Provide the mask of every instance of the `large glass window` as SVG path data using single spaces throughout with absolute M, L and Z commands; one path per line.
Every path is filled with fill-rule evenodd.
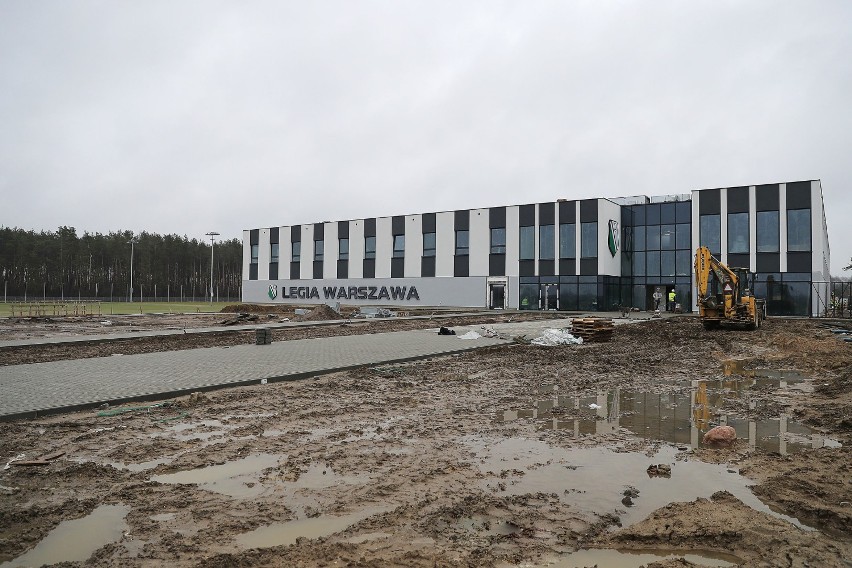
M 560 224 L 559 229 L 559 250 L 560 258 L 565 259 L 569 259 L 576 258 L 576 225 L 572 223 L 573 224 Z
M 405 235 L 394 235 L 393 240 L 393 258 L 399 258 L 404 257 L 405 249 Z
M 676 224 L 676 249 L 682 249 L 691 250 L 691 233 L 690 235 L 691 225 L 687 223 Z
M 340 238 L 339 240 L 338 255 L 339 260 L 348 260 L 349 256 L 349 238 Z
M 322 261 L 324 257 L 324 240 L 314 240 L 314 261 Z
M 665 203 L 661 204 L 661 224 L 676 224 L 676 204 L 672 202 L 670 203 Z
M 578 285 L 578 310 L 597 310 L 597 284 L 593 283 L 582 283 Z
M 650 277 L 655 276 L 660 276 L 660 260 L 661 256 L 659 251 L 648 251 L 646 254 L 646 275 Z
M 492 228 L 490 232 L 491 243 L 490 248 L 490 254 L 506 254 L 506 228 Z
M 646 250 L 660 250 L 660 226 L 647 226 L 646 229 Z
M 646 250 L 646 226 L 635 226 L 633 229 L 633 251 L 641 251 Z
M 539 284 L 519 284 L 519 309 L 524 310 L 537 310 L 539 307 L 538 303 L 539 301 Z
M 675 262 L 675 251 L 662 251 L 660 256 L 661 260 L 661 276 L 668 277 L 675 276 L 676 271 Z
M 720 255 L 721 251 L 721 217 L 717 214 L 712 215 L 702 215 L 700 218 L 700 225 L 699 229 L 700 237 L 700 245 L 707 246 L 714 255 Z
M 520 260 L 533 260 L 535 257 L 535 234 L 533 226 L 520 227 Z
M 365 239 L 365 259 L 376 259 L 376 236 L 366 236 Z
M 749 215 L 746 211 L 742 213 L 734 213 L 728 214 L 728 253 L 737 254 L 746 254 L 750 252 L 749 241 Z
M 676 252 L 676 276 L 689 276 L 692 272 L 692 259 L 693 257 L 691 251 L 687 250 L 680 250 Z
M 256 264 L 258 263 L 259 255 L 259 245 L 255 244 L 251 246 L 251 262 L 252 264 Z
M 660 227 L 660 248 L 663 250 L 673 250 L 676 248 L 675 241 L 675 225 L 664 225 Z
M 647 225 L 659 225 L 661 220 L 660 204 L 648 204 L 646 207 L 646 217 Z
M 551 260 L 555 258 L 555 230 L 554 225 L 541 225 L 539 228 L 539 258 L 545 260 Z
M 291 242 L 291 258 L 293 262 L 299 262 L 301 253 L 301 242 Z
M 757 240 L 757 252 L 780 252 L 779 214 L 779 211 L 758 211 L 756 218 Z
M 598 253 L 597 226 L 597 222 L 591 222 L 587 223 L 581 223 L 581 258 L 592 258 L 597 257 Z
M 428 257 L 432 257 L 436 256 L 436 233 L 432 232 L 428 233 L 423 233 L 423 256 Z
M 811 213 L 810 209 L 800 209 L 798 210 L 787 210 L 787 231 L 788 251 L 811 251 Z
M 469 230 L 456 230 L 456 240 L 455 255 L 469 255 Z
M 279 243 L 271 243 L 270 262 L 275 263 L 279 262 Z
M 633 260 L 633 276 L 646 276 L 646 252 L 635 252 Z

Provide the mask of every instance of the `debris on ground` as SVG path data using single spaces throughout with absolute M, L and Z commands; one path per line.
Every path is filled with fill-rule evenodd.
M 482 337 L 480 334 L 475 331 L 472 330 L 462 335 L 458 336 L 458 339 L 467 340 L 474 340 L 478 339 Z
M 229 326 L 247 324 L 253 322 L 258 321 L 259 317 L 258 315 L 248 313 L 244 312 L 245 313 L 240 313 L 235 317 L 219 321 L 219 325 Z
M 730 426 L 717 426 L 705 433 L 702 441 L 705 445 L 719 447 L 730 447 L 735 443 L 737 436 L 736 430 Z
M 576 336 L 567 330 L 561 329 L 550 328 L 544 330 L 541 336 L 532 339 L 530 343 L 541 346 L 577 345 L 583 344 L 584 338 Z
M 342 316 L 328 305 L 324 304 L 318 306 L 311 310 L 307 314 L 296 317 L 298 321 L 319 321 L 338 320 L 342 318 Z
M 449 328 L 445 327 L 440 327 L 438 333 L 438 335 L 456 335 L 455 331 Z
M 606 342 L 611 339 L 614 331 L 614 324 L 611 318 L 593 317 L 587 317 L 583 318 L 576 318 L 572 320 L 571 327 L 571 333 L 587 342 Z
M 671 466 L 666 464 L 652 464 L 647 469 L 647 473 L 649 477 L 671 477 Z

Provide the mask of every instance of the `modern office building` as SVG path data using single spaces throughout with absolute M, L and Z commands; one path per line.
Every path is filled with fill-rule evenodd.
M 694 310 L 693 254 L 699 245 L 706 245 L 724 264 L 751 269 L 755 276 L 753 286 L 757 296 L 766 298 L 769 315 L 817 315 L 823 310 L 829 288 L 829 247 L 820 180 L 695 190 L 681 195 L 573 200 L 316 223 L 244 230 L 243 301 L 254 303 L 340 303 L 346 305 L 397 306 L 443 306 L 575 311 L 610 310 L 622 305 L 651 309 L 655 291 L 674 292 L 684 310 Z

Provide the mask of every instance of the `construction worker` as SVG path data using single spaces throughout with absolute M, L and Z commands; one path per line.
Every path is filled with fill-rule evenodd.
M 669 305 L 668 307 L 668 311 L 673 311 L 675 310 L 676 300 L 676 293 L 673 288 L 668 294 L 668 301 Z

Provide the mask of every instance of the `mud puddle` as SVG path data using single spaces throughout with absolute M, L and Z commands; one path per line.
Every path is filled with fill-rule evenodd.
M 788 522 L 804 530 L 813 530 L 792 517 L 775 512 L 757 498 L 749 488 L 752 482 L 726 466 L 685 459 L 683 453 L 671 446 L 663 446 L 654 454 L 615 451 L 600 447 L 569 449 L 557 448 L 537 440 L 521 438 L 493 439 L 472 436 L 461 439 L 479 461 L 479 469 L 485 476 L 481 484 L 485 490 L 501 495 L 519 495 L 540 493 L 555 494 L 565 503 L 584 514 L 590 519 L 609 513 L 617 514 L 623 527 L 639 521 L 657 509 L 674 502 L 688 502 L 700 497 L 709 497 L 717 491 L 727 491 L 751 508 Z M 669 478 L 648 474 L 649 465 L 665 464 L 671 468 Z
M 271 454 L 258 454 L 238 460 L 219 465 L 210 466 L 168 474 L 152 476 L 150 480 L 166 484 L 197 484 L 200 488 L 229 496 L 235 498 L 246 498 L 257 497 L 269 489 L 259 481 L 263 470 L 277 466 L 279 461 L 279 456 Z
M 767 376 L 715 381 L 693 381 L 684 385 L 680 392 L 660 393 L 619 389 L 601 392 L 594 396 L 560 396 L 555 385 L 546 385 L 538 389 L 540 394 L 549 396 L 535 402 L 532 407 L 498 412 L 495 419 L 499 422 L 508 422 L 520 419 L 535 419 L 539 429 L 572 431 L 574 436 L 613 434 L 623 430 L 639 438 L 664 441 L 695 449 L 702 447 L 703 434 L 713 427 L 721 424 L 734 427 L 739 438 L 747 440 L 749 447 L 785 455 L 819 447 L 840 447 L 840 443 L 819 433 L 782 413 L 768 417 L 756 412 L 756 390 L 769 388 L 781 394 L 802 388 L 804 377 L 792 371 L 766 371 Z M 739 416 L 723 410 L 727 401 L 747 399 L 746 416 Z
M 242 549 L 255 548 L 265 548 L 293 544 L 300 538 L 314 539 L 327 536 L 342 531 L 355 524 L 371 516 L 388 511 L 389 507 L 379 507 L 377 508 L 368 508 L 348 515 L 338 516 L 327 515 L 268 525 L 238 536 L 236 540 L 237 546 Z
M 733 555 L 702 551 L 689 553 L 658 550 L 634 551 L 623 551 L 607 549 L 584 549 L 564 556 L 546 566 L 553 568 L 583 568 L 589 566 L 604 566 L 608 568 L 639 568 L 653 562 L 668 560 L 683 559 L 697 566 L 714 568 L 731 567 L 740 564 L 742 560 Z
M 63 521 L 30 551 L 11 561 L 0 564 L 1 568 L 25 566 L 38 566 L 66 561 L 71 562 L 87 560 L 97 549 L 120 539 L 127 528 L 125 517 L 129 511 L 129 507 L 122 505 L 101 505 L 88 515 L 79 519 Z

